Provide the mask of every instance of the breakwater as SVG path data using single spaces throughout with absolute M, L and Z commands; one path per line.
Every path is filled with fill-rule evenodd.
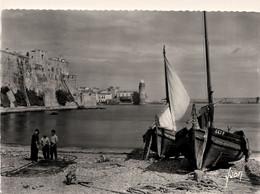
M 247 98 L 226 98 L 222 102 L 222 104 L 259 104 L 259 97 L 251 97 Z M 207 99 L 191 99 L 191 102 L 194 103 L 206 103 L 208 102 Z M 224 97 L 222 98 L 214 98 L 214 102 L 216 102 L 221 101 Z

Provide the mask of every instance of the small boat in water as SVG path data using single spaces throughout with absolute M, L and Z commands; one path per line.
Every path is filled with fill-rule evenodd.
M 48 115 L 58 115 L 58 113 L 56 112 L 52 112 Z
M 175 148 L 176 146 L 175 137 L 177 129 L 176 125 L 176 121 L 180 120 L 186 111 L 190 101 L 190 99 L 187 92 L 178 76 L 173 67 L 169 62 L 166 57 L 165 47 L 163 48 L 164 64 L 165 75 L 166 97 L 166 102 L 165 106 L 161 112 L 157 115 L 156 115 L 154 124 L 148 130 L 143 137 L 145 144 L 144 148 L 143 159 L 148 159 L 149 154 L 150 150 L 157 153 L 160 158 L 167 157 L 176 156 L 178 153 Z
M 192 108 L 192 121 L 193 125 L 191 129 L 184 128 L 176 134 L 176 149 L 188 159 L 192 165 L 194 169 L 198 169 L 205 170 L 231 162 L 240 160 L 244 154 L 246 162 L 249 158 L 249 147 L 248 140 L 245 136 L 244 131 L 236 131 L 233 133 L 229 132 L 230 128 L 226 131 L 215 127 L 214 122 L 214 108 L 215 104 L 213 101 L 213 92 L 211 84 L 210 69 L 208 46 L 207 34 L 206 19 L 206 13 L 204 10 L 204 27 L 206 59 L 207 78 L 207 82 L 208 104 L 200 109 L 199 113 L 197 114 L 195 103 Z

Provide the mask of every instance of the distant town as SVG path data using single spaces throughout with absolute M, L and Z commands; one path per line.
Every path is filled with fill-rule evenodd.
M 145 83 L 142 79 L 139 83 L 139 89 L 137 90 L 130 90 L 120 89 L 120 87 L 111 86 L 106 89 L 100 89 L 95 87 L 91 88 L 87 87 L 79 87 L 77 88 L 80 93 L 80 95 L 88 94 L 90 96 L 94 95 L 95 97 L 96 95 L 96 100 L 97 104 L 103 103 L 108 105 L 117 104 L 127 103 L 136 104 L 143 104 L 147 103 L 147 99 L 148 97 L 145 91 Z

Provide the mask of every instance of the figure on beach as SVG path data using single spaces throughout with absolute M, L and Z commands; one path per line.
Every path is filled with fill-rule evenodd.
M 39 141 L 39 130 L 37 129 L 35 129 L 35 131 L 33 135 L 32 134 L 31 145 L 31 155 L 30 160 L 35 161 L 33 162 L 37 162 L 38 158 Z
M 49 158 L 49 150 L 50 140 L 49 139 L 45 134 L 41 139 L 42 152 L 45 160 L 48 160 Z
M 50 150 L 51 160 L 53 160 L 53 155 L 55 156 L 55 160 L 57 160 L 57 146 L 58 138 L 56 134 L 55 135 L 56 131 L 54 130 L 51 131 L 52 137 L 51 135 L 50 141 L 51 145 L 50 146 Z

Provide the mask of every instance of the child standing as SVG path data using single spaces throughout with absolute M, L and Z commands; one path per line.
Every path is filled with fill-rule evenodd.
M 49 150 L 50 140 L 49 139 L 45 134 L 41 139 L 42 152 L 45 160 L 49 159 Z

